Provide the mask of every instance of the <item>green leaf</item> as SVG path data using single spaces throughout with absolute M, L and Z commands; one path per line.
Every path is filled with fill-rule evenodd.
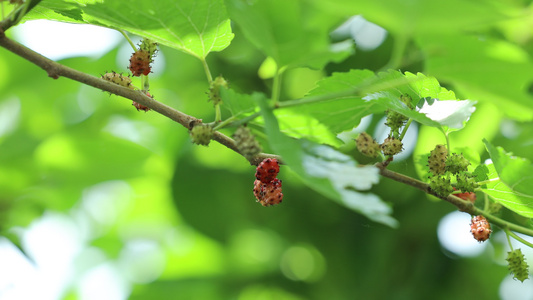
M 424 33 L 428 33 L 438 36 L 442 32 L 463 32 L 465 28 L 482 27 L 488 28 L 493 24 L 506 18 L 503 5 L 495 5 L 491 0 L 483 0 L 472 2 L 466 2 L 461 0 L 435 1 L 416 0 L 410 1 L 385 0 L 377 1 L 355 0 L 333 0 L 329 1 L 317 0 L 311 0 L 312 3 L 318 6 L 324 11 L 347 17 L 359 14 L 385 28 L 391 32 L 402 35 Z
M 388 109 L 402 114 L 424 125 L 440 128 L 445 130 L 462 128 L 475 109 L 473 105 L 477 102 L 468 100 L 456 101 L 434 101 L 432 106 L 427 105 L 420 111 L 416 111 L 410 108 L 400 100 L 400 96 L 410 96 L 413 108 L 420 99 L 428 97 L 432 99 L 441 97 L 448 100 L 455 100 L 454 93 L 442 87 L 435 78 L 426 76 L 420 73 L 416 75 L 411 73 L 402 74 L 398 71 L 390 71 L 381 73 L 377 75 L 367 70 L 352 70 L 346 73 L 335 73 L 331 76 L 318 82 L 317 87 L 302 99 L 302 103 L 324 96 L 324 100 L 314 102 L 299 106 L 298 109 L 312 115 L 336 133 L 353 128 L 359 124 L 361 118 L 369 114 L 383 112 Z
M 222 107 L 226 109 L 230 112 L 232 116 L 242 116 L 253 112 L 256 110 L 257 106 L 256 102 L 253 100 L 253 96 L 246 94 L 241 94 L 231 89 L 221 89 Z
M 107 0 L 103 3 L 94 1 L 68 1 L 68 5 L 65 1 L 48 0 L 41 3 L 41 7 L 32 14 L 29 18 L 41 18 L 54 19 L 62 21 L 92 24 L 111 28 L 124 30 L 137 35 L 151 39 L 158 43 L 183 51 L 204 60 L 210 52 L 223 50 L 229 45 L 234 36 L 231 30 L 230 22 L 226 12 L 223 0 L 183 0 L 179 1 L 165 0 L 157 1 L 133 0 L 129 1 Z M 78 10 L 83 12 L 83 20 L 80 20 Z M 50 15 L 51 10 L 57 14 Z
M 529 54 L 517 46 L 507 42 L 479 38 L 474 36 L 450 35 L 439 35 L 431 34 L 418 39 L 427 57 L 426 64 L 427 71 L 440 79 L 451 83 L 457 91 L 469 98 L 493 102 L 507 117 L 517 120 L 524 121 L 533 120 L 533 109 L 531 105 L 533 98 L 527 90 L 533 78 L 531 71 L 533 65 L 529 59 Z
M 481 190 L 496 201 L 512 211 L 524 217 L 533 218 L 533 196 L 529 194 L 524 194 L 512 189 L 502 181 L 498 179 L 498 173 L 495 164 L 485 165 L 488 170 L 487 175 L 488 179 L 493 180 L 485 186 L 487 187 Z
M 226 0 L 231 19 L 239 25 L 247 39 L 267 56 L 275 60 L 279 68 L 287 67 L 306 66 L 320 69 L 329 61 L 340 62 L 353 53 L 353 43 L 341 43 L 330 46 L 327 26 L 322 22 L 318 22 L 313 14 L 306 13 L 309 9 L 300 1 L 271 0 L 266 1 Z
M 334 97 L 323 101 L 300 105 L 297 109 L 302 112 L 308 113 L 327 126 L 332 132 L 336 133 L 351 129 L 357 126 L 362 118 L 367 115 L 385 111 L 384 107 L 379 103 L 365 100 L 360 96 L 356 96 L 354 91 L 353 95 Z M 367 70 L 351 70 L 350 72 L 344 73 L 335 73 L 331 76 L 322 80 L 317 83 L 317 87 L 301 100 L 306 101 L 311 98 L 332 94 L 342 91 L 347 91 L 354 90 L 367 80 L 374 77 L 374 72 Z
M 393 227 L 397 227 L 397 221 L 390 216 L 391 210 L 390 206 L 383 202 L 377 195 L 358 192 L 369 190 L 371 186 L 379 181 L 379 170 L 373 166 L 367 166 L 359 167 L 352 158 L 327 146 L 317 144 L 309 141 L 292 139 L 280 132 L 278 121 L 263 97 L 255 97 L 259 103 L 265 122 L 267 134 L 273 150 L 282 156 L 283 162 L 289 166 L 295 173 L 299 175 L 306 185 L 325 196 L 339 203 L 364 215 L 374 221 Z
M 529 160 L 514 156 L 510 153 L 505 152 L 503 148 L 499 147 L 495 147 L 486 140 L 483 140 L 488 151 L 500 180 L 508 186 L 511 190 L 521 194 L 533 197 L 533 166 Z
M 454 92 L 450 91 L 443 87 L 441 87 L 439 81 L 434 77 L 428 77 L 421 73 L 414 74 L 406 71 L 404 76 L 409 80 L 409 85 L 412 90 L 418 98 L 432 98 L 444 100 L 455 100 L 456 98 Z M 391 72 L 400 73 L 395 71 Z
M 454 101 L 439 101 L 439 99 L 448 100 L 455 100 L 455 94 L 441 86 L 435 77 L 428 77 L 421 73 L 416 74 L 408 73 L 402 74 L 401 72 L 391 70 L 378 74 L 379 81 L 373 85 L 379 86 L 380 81 L 385 87 L 387 83 L 401 82 L 402 78 L 405 80 L 405 84 L 370 95 L 365 99 L 380 99 L 387 109 L 393 110 L 402 114 L 420 123 L 428 126 L 441 128 L 445 131 L 452 129 L 461 129 L 470 116 L 476 109 L 472 106 L 477 102 L 468 100 Z M 411 103 L 413 106 L 418 103 L 420 98 L 427 98 L 431 99 L 418 111 L 411 110 L 405 104 L 400 101 L 400 97 L 406 95 L 411 96 Z
M 308 114 L 302 113 L 296 110 L 290 110 L 287 109 L 283 110 L 276 110 L 274 113 L 278 121 L 281 132 L 291 137 L 302 138 L 321 144 L 326 144 L 338 147 L 343 144 L 326 126 Z
M 39 5 L 34 8 L 31 12 L 26 15 L 23 19 L 25 21 L 29 20 L 42 19 L 65 22 L 84 23 L 82 15 L 82 11 L 78 5 L 74 3 L 69 3 L 69 1 L 49 0 L 43 0 Z M 77 1 L 84 4 L 91 3 L 88 1 Z

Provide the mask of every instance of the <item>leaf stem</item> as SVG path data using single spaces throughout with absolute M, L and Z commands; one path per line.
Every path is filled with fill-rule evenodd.
M 489 199 L 487 194 L 484 194 L 484 210 L 486 211 L 490 210 L 489 209 L 490 204 Z
M 272 94 L 271 96 L 274 107 L 276 107 L 278 105 L 280 97 L 281 89 L 281 83 L 282 71 L 281 73 L 280 69 L 277 69 L 274 77 L 273 80 Z
M 209 67 L 205 58 L 201 58 L 201 60 L 204 70 L 205 73 L 209 84 L 211 84 L 213 82 L 213 78 L 210 71 Z
M 504 229 L 508 236 L 508 237 L 511 236 L 515 239 L 524 244 L 528 246 L 529 247 L 533 248 L 533 243 L 527 241 L 521 237 L 514 233 L 514 232 L 507 229 Z M 513 250 L 512 246 L 510 242 L 509 240 L 509 242 L 511 249 L 512 250 Z
M 137 47 L 130 38 L 124 30 L 121 29 L 117 30 L 121 33 L 130 45 L 134 51 L 137 51 L 138 50 Z
M 477 182 L 478 185 L 480 186 L 488 184 L 494 182 L 500 181 L 500 178 L 494 178 L 492 179 L 486 180 Z
M 506 237 L 511 251 L 514 251 L 510 238 L 510 232 L 512 232 L 507 229 L 504 229 L 505 233 L 506 233 Z
M 445 137 L 446 141 L 446 146 L 449 154 L 451 153 L 451 149 L 449 135 L 446 131 L 443 131 L 445 130 L 441 128 L 443 127 L 440 128 Z
M 207 62 L 204 56 L 201 60 L 210 88 L 213 82 L 213 78 L 211 73 Z M 214 105 L 215 111 L 215 121 L 213 122 L 217 123 L 221 121 L 222 117 L 220 105 L 220 103 L 218 103 Z
M 331 101 L 341 98 L 352 96 L 358 96 L 359 89 L 355 88 L 353 89 L 347 90 L 339 92 L 322 95 L 308 97 L 299 99 L 284 101 L 277 104 L 275 108 L 285 108 L 302 105 L 320 102 Z
M 402 130 L 402 131 L 399 138 L 400 141 L 403 140 L 404 137 L 407 131 L 413 120 L 411 119 L 408 120 L 408 121 Z
M 10 12 L 0 23 L 0 34 L 2 34 L 7 30 L 18 23 L 22 18 L 38 4 L 43 0 L 27 0 L 24 4 L 20 5 Z
M 213 124 L 213 130 L 219 130 L 227 126 L 227 125 L 232 123 L 236 118 L 236 116 L 231 116 L 223 121 Z
M 222 118 L 220 104 L 216 104 L 215 107 L 215 121 L 213 122 L 217 123 L 220 123 Z

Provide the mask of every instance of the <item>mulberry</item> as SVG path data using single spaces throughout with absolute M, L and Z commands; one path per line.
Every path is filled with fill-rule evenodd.
M 228 83 L 222 76 L 218 76 L 211 82 L 208 95 L 209 95 L 209 100 L 213 101 L 214 105 L 218 105 L 222 102 L 221 97 L 221 93 L 220 95 L 221 88 L 228 88 Z
M 196 144 L 201 145 L 208 146 L 213 135 L 213 130 L 211 126 L 202 124 L 197 124 L 190 130 L 190 134 L 192 142 Z
M 123 74 L 117 73 L 113 71 L 114 72 L 108 72 L 101 76 L 101 78 L 105 80 L 116 84 L 122 86 L 127 87 L 131 89 L 134 89 L 132 85 L 132 81 L 130 77 L 128 76 L 124 76 Z
M 264 206 L 269 206 L 281 203 L 283 199 L 282 186 L 282 181 L 277 178 L 268 183 L 261 182 L 260 180 L 254 180 L 254 187 L 253 191 L 255 196 L 260 203 Z
M 444 174 L 446 170 L 446 163 L 448 151 L 444 145 L 436 145 L 435 149 L 431 151 L 428 160 L 429 171 L 434 175 L 437 175 Z
M 508 252 L 508 255 L 506 259 L 508 263 L 508 267 L 514 278 L 518 279 L 522 282 L 527 279 L 528 279 L 529 275 L 529 267 L 527 263 L 524 258 L 524 256 L 521 251 L 521 249 L 518 249 Z
M 442 176 L 435 176 L 431 178 L 429 185 L 432 190 L 438 195 L 442 197 L 446 197 L 447 196 L 453 192 L 453 187 L 452 187 L 450 179 Z
M 374 158 L 378 156 L 380 151 L 380 146 L 370 135 L 365 132 L 363 132 L 357 137 L 356 141 L 356 145 L 359 152 L 368 157 L 370 157 Z
M 149 52 L 144 50 L 137 50 L 136 52 L 131 55 L 129 69 L 132 72 L 133 76 L 147 75 L 151 72 L 151 68 L 150 64 L 152 59 L 151 60 L 151 56 Z
M 403 144 L 402 144 L 401 140 L 389 136 L 389 137 L 385 139 L 383 143 L 381 145 L 381 149 L 384 155 L 390 156 L 395 155 L 401 152 L 403 148 Z
M 472 218 L 471 227 L 471 232 L 475 239 L 480 242 L 483 242 L 489 239 L 491 232 L 492 232 L 490 224 L 484 216 L 478 215 L 480 216 L 475 216 Z
M 238 150 L 247 160 L 253 159 L 253 157 L 261 152 L 261 147 L 255 138 L 252 134 L 249 128 L 242 126 L 236 130 L 233 136 Z
M 446 170 L 452 173 L 453 174 L 458 174 L 458 173 L 467 171 L 467 167 L 471 164 L 470 163 L 462 154 L 458 154 L 454 153 L 452 155 L 448 157 L 445 164 L 446 168 Z
M 476 182 L 472 175 L 467 173 L 461 173 L 456 176 L 457 181 L 456 185 L 457 189 L 462 191 L 463 192 L 474 192 L 475 189 L 479 186 Z
M 255 177 L 260 181 L 264 183 L 269 183 L 274 180 L 279 172 L 279 164 L 276 158 L 268 158 L 266 159 L 265 159 L 260 163 L 256 169 Z

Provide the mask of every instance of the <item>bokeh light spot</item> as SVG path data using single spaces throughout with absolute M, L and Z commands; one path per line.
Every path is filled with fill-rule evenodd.
M 310 246 L 293 246 L 286 250 L 281 261 L 281 272 L 288 278 L 295 281 L 315 281 L 322 277 L 325 269 L 325 262 L 323 256 L 317 250 Z
M 444 249 L 458 256 L 469 257 L 477 256 L 484 251 L 488 244 L 487 242 L 481 243 L 477 242 L 473 237 L 470 231 L 471 215 L 456 211 L 450 213 L 443 217 L 439 223 L 437 231 L 438 231 L 438 238 L 440 243 Z
M 106 53 L 116 46 L 121 39 L 121 34 L 117 31 L 92 25 L 84 24 L 73 24 L 44 20 L 33 20 L 19 25 L 14 28 L 16 38 L 23 44 L 33 50 L 53 60 L 58 60 L 71 57 L 84 56 L 89 56 L 98 57 Z

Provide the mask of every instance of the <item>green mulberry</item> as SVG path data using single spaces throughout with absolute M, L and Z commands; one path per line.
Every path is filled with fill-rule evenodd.
M 437 175 L 444 174 L 446 170 L 446 163 L 448 152 L 445 146 L 438 144 L 440 145 L 436 145 L 435 149 L 431 151 L 428 160 L 429 171 L 434 175 Z
M 521 249 L 518 249 L 508 252 L 508 255 L 506 259 L 508 263 L 508 267 L 514 278 L 518 279 L 522 282 L 527 279 L 528 279 L 529 275 L 529 267 L 527 263 L 524 258 L 524 256 L 521 251 Z
M 261 152 L 261 147 L 255 138 L 252 134 L 249 128 L 242 126 L 235 131 L 233 136 L 238 150 L 247 160 L 251 160 L 258 154 Z
M 374 158 L 378 156 L 380 151 L 380 146 L 370 135 L 365 132 L 363 132 L 357 137 L 356 141 L 356 145 L 359 152 L 368 157 L 370 157 Z
M 202 124 L 198 124 L 191 129 L 190 132 L 191 139 L 193 143 L 200 145 L 208 146 L 213 135 L 213 130 L 211 126 Z

